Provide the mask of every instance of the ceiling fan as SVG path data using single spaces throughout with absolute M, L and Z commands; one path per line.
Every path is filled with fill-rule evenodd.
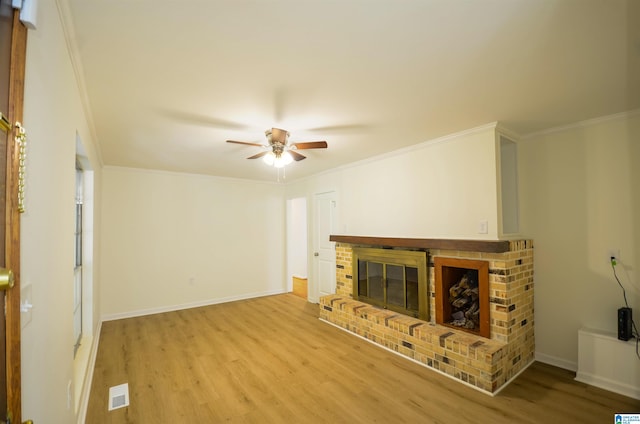
M 317 141 L 289 143 L 290 132 L 277 128 L 272 128 L 264 131 L 267 138 L 268 144 L 263 144 L 248 142 L 231 140 L 227 140 L 228 143 L 232 143 L 246 145 L 262 147 L 267 150 L 249 157 L 246 159 L 256 159 L 262 157 L 264 162 L 277 168 L 280 168 L 294 161 L 299 161 L 307 158 L 296 150 L 328 148 L 327 141 Z

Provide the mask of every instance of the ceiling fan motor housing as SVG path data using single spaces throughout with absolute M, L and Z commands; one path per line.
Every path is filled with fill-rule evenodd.
M 288 139 L 290 135 L 288 131 L 281 129 L 277 128 L 273 128 L 265 131 L 265 136 L 266 134 L 269 144 L 272 145 L 279 144 L 283 146 L 287 145 Z

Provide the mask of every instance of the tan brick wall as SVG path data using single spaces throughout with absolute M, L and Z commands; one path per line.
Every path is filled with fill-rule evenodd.
M 352 299 L 352 245 L 341 243 L 336 244 L 337 285 L 336 294 L 320 298 L 320 317 L 352 332 L 487 392 L 493 393 L 530 363 L 534 358 L 533 244 L 531 240 L 510 241 L 510 251 L 503 253 L 468 252 L 433 249 L 429 251 L 428 283 L 431 317 L 428 322 L 374 307 Z M 489 282 L 491 339 L 485 338 L 447 327 L 435 324 L 435 289 L 433 260 L 434 256 L 487 260 L 489 264 Z
M 339 294 L 343 296 L 352 296 L 352 291 L 353 287 L 352 282 L 352 249 L 350 245 L 337 243 L 336 246 L 336 294 Z

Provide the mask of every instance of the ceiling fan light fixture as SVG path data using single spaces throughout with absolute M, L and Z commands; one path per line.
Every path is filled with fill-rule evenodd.
M 287 165 L 293 162 L 293 158 L 291 154 L 287 151 L 280 153 L 274 152 L 272 151 L 263 156 L 263 161 L 266 165 L 270 166 L 274 166 L 276 168 L 282 168 Z
M 263 157 L 263 162 L 269 166 L 274 166 L 274 165 L 276 158 L 274 153 L 272 152 L 270 152 L 264 156 Z
M 294 160 L 293 157 L 289 151 L 284 151 L 281 156 L 282 160 L 283 160 L 285 165 L 291 164 L 293 161 Z
M 279 155 L 275 155 L 275 160 L 274 158 L 273 166 L 277 168 L 282 168 L 287 165 L 291 163 L 293 161 L 293 157 L 291 155 L 287 150 Z

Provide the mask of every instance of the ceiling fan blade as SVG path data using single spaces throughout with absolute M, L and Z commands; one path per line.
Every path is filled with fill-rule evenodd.
M 181 121 L 188 124 L 203 126 L 208 127 L 221 128 L 233 130 L 247 130 L 252 129 L 249 125 L 215 117 L 201 114 L 168 109 L 158 109 L 157 112 L 163 116 L 175 120 Z
M 291 155 L 295 161 L 300 161 L 307 158 L 303 155 L 295 151 L 289 150 L 288 150 Z
M 232 143 L 246 145 L 263 147 L 265 145 L 256 143 L 239 141 L 230 140 L 225 141 L 228 143 Z
M 325 141 L 315 141 L 311 142 L 303 142 L 293 143 L 290 145 L 294 148 L 299 150 L 304 149 L 310 149 L 327 148 L 328 146 L 327 142 Z
M 268 151 L 264 151 L 249 157 L 246 159 L 256 159 L 264 156 L 271 152 Z
M 305 130 L 309 132 L 332 133 L 358 132 L 371 130 L 374 128 L 370 125 L 354 124 L 348 124 L 344 125 L 336 125 L 320 127 L 310 128 Z

